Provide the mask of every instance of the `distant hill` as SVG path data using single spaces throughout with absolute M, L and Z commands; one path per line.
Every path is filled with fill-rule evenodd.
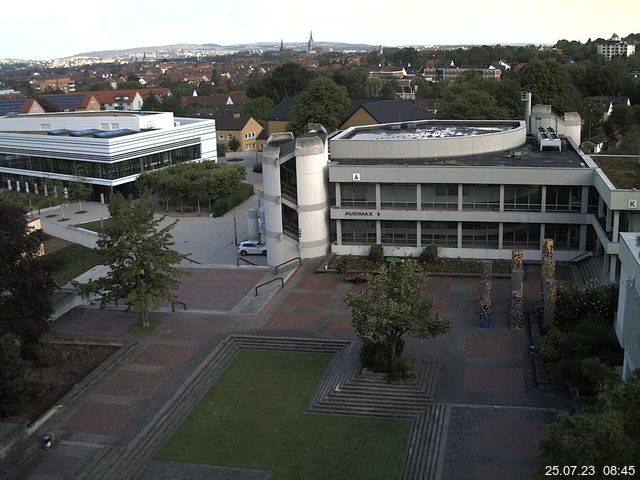
M 109 50 L 85 52 L 73 55 L 65 58 L 80 57 L 84 56 L 91 57 L 102 57 L 115 56 L 138 55 L 148 52 L 175 52 L 181 50 L 194 50 L 203 51 L 230 50 L 241 51 L 262 50 L 271 51 L 280 49 L 280 43 L 268 42 L 256 42 L 254 43 L 227 45 L 221 45 L 212 43 L 202 44 L 177 44 L 158 46 L 148 46 L 117 50 Z M 351 50 L 372 50 L 378 46 L 363 44 L 355 44 L 336 42 L 315 42 L 316 47 L 322 48 L 324 52 L 332 49 L 336 51 Z M 306 50 L 307 46 L 307 42 L 285 42 L 283 47 L 298 50 Z

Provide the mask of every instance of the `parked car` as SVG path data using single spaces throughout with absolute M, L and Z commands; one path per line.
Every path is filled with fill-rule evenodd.
M 242 256 L 245 256 L 249 254 L 262 255 L 267 255 L 267 249 L 266 244 L 255 241 L 248 240 L 240 243 L 238 247 L 237 253 Z

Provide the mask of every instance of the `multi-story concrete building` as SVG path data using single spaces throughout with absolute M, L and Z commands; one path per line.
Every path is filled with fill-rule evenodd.
M 75 112 L 22 115 L 0 118 L 0 184 L 4 185 L 20 182 L 24 189 L 25 183 L 30 184 L 30 191 L 36 191 L 35 184 L 39 183 L 41 188 L 49 180 L 70 181 L 80 181 L 93 185 L 95 195 L 103 194 L 108 197 L 114 190 L 133 192 L 132 184 L 142 172 L 153 170 L 183 162 L 204 160 L 217 161 L 215 120 L 176 118 L 169 112 L 112 112 Z
M 612 57 L 617 56 L 623 56 L 627 57 L 635 53 L 635 45 L 625 41 L 621 41 L 619 36 L 614 33 L 610 39 L 597 44 L 597 53 L 604 56 L 606 60 L 611 60 Z
M 619 288 L 618 307 L 614 324 L 615 331 L 620 344 L 624 351 L 624 361 L 622 371 L 622 378 L 627 380 L 633 370 L 640 367 L 640 264 L 639 249 L 636 242 L 637 233 L 621 233 L 619 256 L 621 264 Z
M 640 231 L 640 189 L 612 183 L 598 163 L 578 149 L 581 119 L 575 112 L 558 117 L 545 105 L 532 108 L 529 122 L 519 121 L 426 121 L 352 127 L 330 138 L 323 133 L 312 133 L 298 139 L 280 135 L 271 139 L 263 154 L 263 179 L 269 263 L 274 265 L 296 256 L 309 257 L 332 251 L 338 254 L 368 255 L 371 244 L 382 244 L 386 255 L 416 256 L 428 245 L 437 245 L 442 256 L 465 258 L 510 259 L 512 249 L 523 249 L 526 260 L 539 260 L 542 242 L 548 238 L 555 240 L 555 259 L 568 261 L 589 251 L 600 257 L 602 267 L 612 281 L 617 278 L 620 231 Z

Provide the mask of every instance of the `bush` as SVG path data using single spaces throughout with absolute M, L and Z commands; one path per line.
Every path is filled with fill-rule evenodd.
M 236 191 L 230 196 L 221 198 L 216 200 L 213 206 L 213 214 L 215 218 L 223 215 L 252 196 L 254 192 L 254 186 L 251 184 L 242 183 Z
M 262 163 L 257 163 L 252 167 L 253 172 L 258 173 L 262 173 L 263 171 Z
M 438 247 L 432 244 L 425 247 L 422 251 L 420 255 L 420 261 L 428 263 L 434 262 L 438 257 Z
M 13 335 L 8 333 L 0 338 L 0 417 L 4 417 L 15 413 L 21 405 L 27 392 L 26 371 L 26 362 L 20 357 L 20 345 L 18 339 Z
M 22 350 L 24 358 L 33 362 L 40 366 L 46 367 L 54 365 L 57 359 L 57 353 L 49 345 L 38 343 L 25 344 Z
M 617 308 L 618 290 L 618 286 L 614 284 L 602 284 L 595 282 L 589 282 L 584 291 L 575 291 L 574 289 L 563 286 L 558 289 L 556 312 L 556 323 L 562 328 L 567 328 L 577 324 L 586 316 L 598 316 L 607 319 L 611 319 L 611 325 Z
M 386 373 L 388 381 L 404 379 L 409 379 L 415 375 L 408 361 L 401 356 L 404 346 L 404 340 L 396 348 L 396 354 L 389 369 L 389 346 L 383 343 L 364 342 L 360 356 L 362 364 L 365 368 L 378 372 Z
M 555 327 L 551 327 L 545 335 L 540 338 L 540 355 L 545 362 L 557 362 L 560 358 L 560 342 L 563 335 L 561 331 Z
M 369 259 L 376 263 L 383 263 L 384 261 L 384 257 L 383 248 L 381 245 L 377 244 L 376 245 L 372 245 L 370 248 Z

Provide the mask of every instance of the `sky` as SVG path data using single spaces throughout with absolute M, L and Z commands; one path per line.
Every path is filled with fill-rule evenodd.
M 137 0 L 85 0 L 79 3 L 63 3 L 40 0 L 31 0 L 22 8 L 3 5 L 0 14 L 0 58 L 33 59 L 54 59 L 91 51 L 111 50 L 185 43 L 213 43 L 223 45 L 257 42 L 307 42 L 311 29 L 315 41 L 359 43 L 390 46 L 460 44 L 508 44 L 519 43 L 552 44 L 561 39 L 585 41 L 589 38 L 608 38 L 614 33 L 624 36 L 640 32 L 640 0 L 618 0 L 614 2 L 599 0 L 527 1 L 519 0 L 406 0 L 398 2 L 375 0 L 362 1 L 246 0 L 193 0 L 186 2 L 159 0 L 144 2 Z

